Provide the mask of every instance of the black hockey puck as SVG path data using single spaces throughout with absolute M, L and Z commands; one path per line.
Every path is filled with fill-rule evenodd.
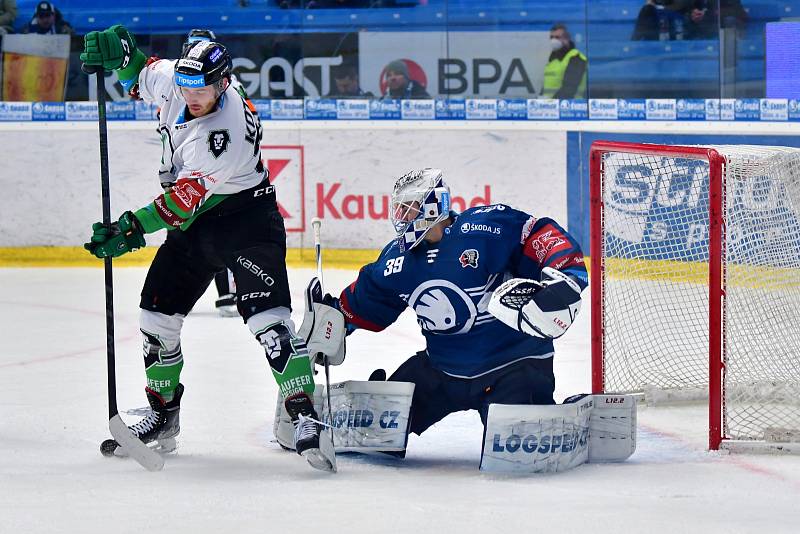
M 101 443 L 100 447 L 100 451 L 103 456 L 108 457 L 114 456 L 115 451 L 118 447 L 118 443 L 113 439 L 107 439 Z

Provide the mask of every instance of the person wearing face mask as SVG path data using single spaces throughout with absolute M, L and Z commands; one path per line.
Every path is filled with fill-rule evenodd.
M 552 49 L 548 62 L 544 70 L 544 78 L 542 94 L 542 98 L 561 99 L 586 98 L 586 84 L 587 62 L 586 56 L 577 50 L 565 25 L 559 23 L 552 26 L 550 30 L 550 42 Z

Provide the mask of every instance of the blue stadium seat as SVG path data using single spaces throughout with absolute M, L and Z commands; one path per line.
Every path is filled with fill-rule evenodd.
M 588 5 L 586 15 L 590 24 L 596 23 L 617 22 L 625 22 L 629 24 L 632 32 L 633 26 L 640 10 L 644 3 L 643 1 L 635 0 L 629 1 L 592 2 Z
M 795 17 L 800 16 L 800 2 L 778 1 L 755 1 L 747 0 L 742 4 L 751 20 L 774 20 L 786 17 Z

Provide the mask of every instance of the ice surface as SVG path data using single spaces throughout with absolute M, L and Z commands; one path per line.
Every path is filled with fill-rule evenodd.
M 299 533 L 304 532 L 482 532 L 660 532 L 800 533 L 800 458 L 706 453 L 706 412 L 701 406 L 641 408 L 638 450 L 627 463 L 612 465 L 585 465 L 567 473 L 522 477 L 497 476 L 478 472 L 482 431 L 477 413 L 454 413 L 420 437 L 411 436 L 405 461 L 340 454 L 338 475 L 313 471 L 303 459 L 270 441 L 276 389 L 263 353 L 240 319 L 220 319 L 213 308 L 213 294 L 206 294 L 185 323 L 182 340 L 185 359 L 180 445 L 161 472 L 149 473 L 130 460 L 101 457 L 98 444 L 108 436 L 107 422 L 103 279 L 101 269 L 0 269 L 2 343 L 0 366 L 0 533 L 217 532 Z M 124 419 L 137 420 L 124 411 L 145 405 L 137 299 L 145 273 L 144 268 L 115 269 L 118 402 Z M 332 369 L 332 380 L 365 379 L 376 366 L 391 371 L 424 345 L 413 317 L 407 313 L 383 333 L 358 332 L 349 337 L 346 364 Z M 556 346 L 557 400 L 589 389 L 589 292 L 581 317 Z M 325 274 L 326 289 L 335 293 L 355 278 L 356 272 L 329 269 Z M 294 302 L 299 303 L 312 270 L 290 270 Z

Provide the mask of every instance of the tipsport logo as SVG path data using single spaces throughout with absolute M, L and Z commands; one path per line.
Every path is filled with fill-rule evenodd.
M 177 85 L 187 87 L 199 87 L 204 85 L 204 75 L 196 75 L 192 76 L 176 73 L 175 76 Z

